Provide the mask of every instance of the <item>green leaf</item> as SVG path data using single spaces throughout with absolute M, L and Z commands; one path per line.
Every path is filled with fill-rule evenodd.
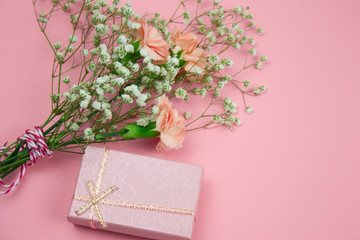
M 132 123 L 126 124 L 118 133 L 118 135 L 127 140 L 145 138 L 151 138 L 156 137 L 160 135 L 160 132 L 156 131 L 156 122 L 152 122 L 150 123 L 146 126 L 145 127 L 136 125 L 136 121 Z
M 176 57 L 180 59 L 182 57 L 183 53 L 183 51 L 181 50 L 177 53 Z
M 140 40 L 137 41 L 133 43 L 132 44 L 134 48 L 134 52 L 135 52 L 139 51 L 140 47 Z
M 140 52 L 139 51 L 132 53 L 128 53 L 123 59 L 119 60 L 123 65 L 125 65 L 130 61 L 134 63 L 141 58 Z
M 187 62 L 185 60 L 181 59 L 180 61 L 179 59 L 179 68 L 183 68 L 186 64 Z

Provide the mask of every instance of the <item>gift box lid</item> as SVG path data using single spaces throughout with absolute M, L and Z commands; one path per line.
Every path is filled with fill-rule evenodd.
M 107 149 L 89 146 L 84 154 L 73 199 L 68 217 L 69 221 L 78 224 L 100 229 L 151 238 L 168 240 L 173 239 L 191 239 L 196 210 L 199 196 L 203 167 L 199 166 L 170 161 Z

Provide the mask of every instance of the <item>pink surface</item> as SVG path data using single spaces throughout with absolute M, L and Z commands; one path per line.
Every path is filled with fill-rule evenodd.
M 181 150 L 162 154 L 155 151 L 156 141 L 150 140 L 113 144 L 107 146 L 120 150 L 192 164 L 203 165 L 205 169 L 197 221 L 193 236 L 193 240 L 246 239 L 253 240 L 257 239 L 278 240 L 286 239 L 299 240 L 360 239 L 360 153 L 359 142 L 360 125 L 359 65 L 360 47 L 359 16 L 360 2 L 356 0 L 334 1 L 247 0 L 240 3 L 250 4 L 257 23 L 263 27 L 265 32 L 257 47 L 258 52 L 266 54 L 271 60 L 261 72 L 251 72 L 246 77 L 254 82 L 263 79 L 269 90 L 261 98 L 248 100 L 255 112 L 250 115 L 240 114 L 245 125 L 230 132 L 221 128 L 188 134 Z M 0 7 L 0 69 L 1 77 L 0 100 L 0 143 L 14 140 L 28 128 L 43 122 L 49 111 L 49 97 L 51 61 L 51 52 L 34 19 L 31 1 L 8 1 Z M 82 156 L 57 153 L 52 158 L 39 160 L 36 166 L 28 169 L 22 182 L 14 193 L 0 198 L 0 238 L 8 240 L 19 239 L 55 240 L 96 239 L 134 240 L 139 238 L 75 226 L 66 220 Z M 155 9 L 167 17 L 176 6 L 177 1 L 139 0 L 132 4 L 139 13 Z M 224 5 L 228 7 L 241 4 L 235 0 L 227 0 Z
M 99 195 L 115 185 L 118 189 L 103 199 L 109 201 L 128 202 L 126 203 L 154 206 L 161 208 L 184 209 L 192 212 L 193 214 L 172 213 L 106 205 L 100 201 L 97 205 L 103 218 L 106 223 L 107 227 L 102 227 L 96 214 L 94 218 L 90 217 L 90 210 L 80 215 L 75 213 L 90 201 L 85 202 L 73 199 L 68 216 L 70 222 L 89 227 L 89 220 L 94 219 L 95 228 L 151 238 L 170 240 L 186 240 L 191 238 L 194 222 L 194 218 L 198 202 L 203 168 L 199 166 L 164 160 L 112 150 L 109 151 L 107 159 L 103 158 L 106 149 L 89 146 L 86 150 L 82 163 L 74 195 L 84 197 L 91 197 L 89 190 L 88 181 L 93 181 L 94 190 L 99 183 Z M 104 169 L 102 177 L 98 177 L 102 168 Z

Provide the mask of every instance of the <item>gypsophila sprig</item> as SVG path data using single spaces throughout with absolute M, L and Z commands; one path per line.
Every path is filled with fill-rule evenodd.
M 247 6 L 237 6 L 231 9 L 225 9 L 219 0 L 209 0 L 212 4 L 207 5 L 206 1 L 189 2 L 185 0 L 180 1 L 170 19 L 163 19 L 160 13 L 143 16 L 133 9 L 130 1 L 122 4 L 117 0 L 110 2 L 103 0 L 47 0 L 52 2 L 50 9 L 38 9 L 37 0 L 33 0 L 37 22 L 54 55 L 51 79 L 51 113 L 42 126 L 48 148 L 52 151 L 83 153 L 89 144 L 129 140 L 135 139 L 161 137 L 156 150 L 162 151 L 181 148 L 186 132 L 204 128 L 223 126 L 229 129 L 242 124 L 238 114 L 251 113 L 253 109 L 247 103 L 248 98 L 258 96 L 265 92 L 266 87 L 240 78 L 248 69 L 260 69 L 268 62 L 268 58 L 257 51 L 258 39 L 264 32 L 255 21 Z M 29 151 L 23 140 L 17 140 L 0 151 L 0 176 L 0 180 L 29 160 Z M 50 37 L 52 19 L 59 15 L 66 16 L 68 20 L 68 27 L 64 26 L 62 30 L 63 38 L 57 39 Z M 180 114 L 173 105 L 178 101 L 183 101 L 188 108 Z M 196 115 L 197 111 L 191 106 L 202 107 L 200 115 Z

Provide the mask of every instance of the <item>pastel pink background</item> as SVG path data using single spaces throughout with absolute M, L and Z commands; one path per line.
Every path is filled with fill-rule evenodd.
M 221 128 L 188 134 L 183 148 L 178 151 L 158 154 L 155 150 L 156 141 L 148 140 L 108 145 L 115 149 L 187 163 L 203 165 L 205 169 L 197 222 L 193 236 L 194 240 L 244 239 L 253 240 L 259 239 L 276 240 L 288 239 L 297 240 L 360 239 L 360 149 L 359 145 L 360 121 L 360 70 L 359 66 L 360 46 L 359 16 L 360 0 L 327 1 L 251 0 L 242 1 L 226 0 L 223 4 L 228 7 L 240 4 L 250 4 L 256 21 L 266 32 L 259 42 L 256 50 L 267 55 L 271 61 L 259 72 L 249 73 L 248 78 L 254 82 L 261 80 L 269 89 L 262 97 L 248 100 L 255 112 L 247 116 L 241 111 L 240 116 L 245 124 L 231 133 Z M 51 52 L 35 21 L 31 1 L 6 1 L 0 7 L 0 71 L 1 75 L 0 100 L 0 143 L 14 140 L 27 129 L 43 122 L 49 111 L 49 79 L 51 67 Z M 138 238 L 74 226 L 66 220 L 81 160 L 81 156 L 57 153 L 52 158 L 39 160 L 37 165 L 29 169 L 19 187 L 11 194 L 0 198 L 0 238 L 8 240 L 19 239 L 55 240 L 92 239 L 109 239 L 134 240 Z M 135 0 L 132 5 L 141 14 L 150 9 L 163 13 L 164 18 L 177 7 L 177 0 L 151 0 Z

